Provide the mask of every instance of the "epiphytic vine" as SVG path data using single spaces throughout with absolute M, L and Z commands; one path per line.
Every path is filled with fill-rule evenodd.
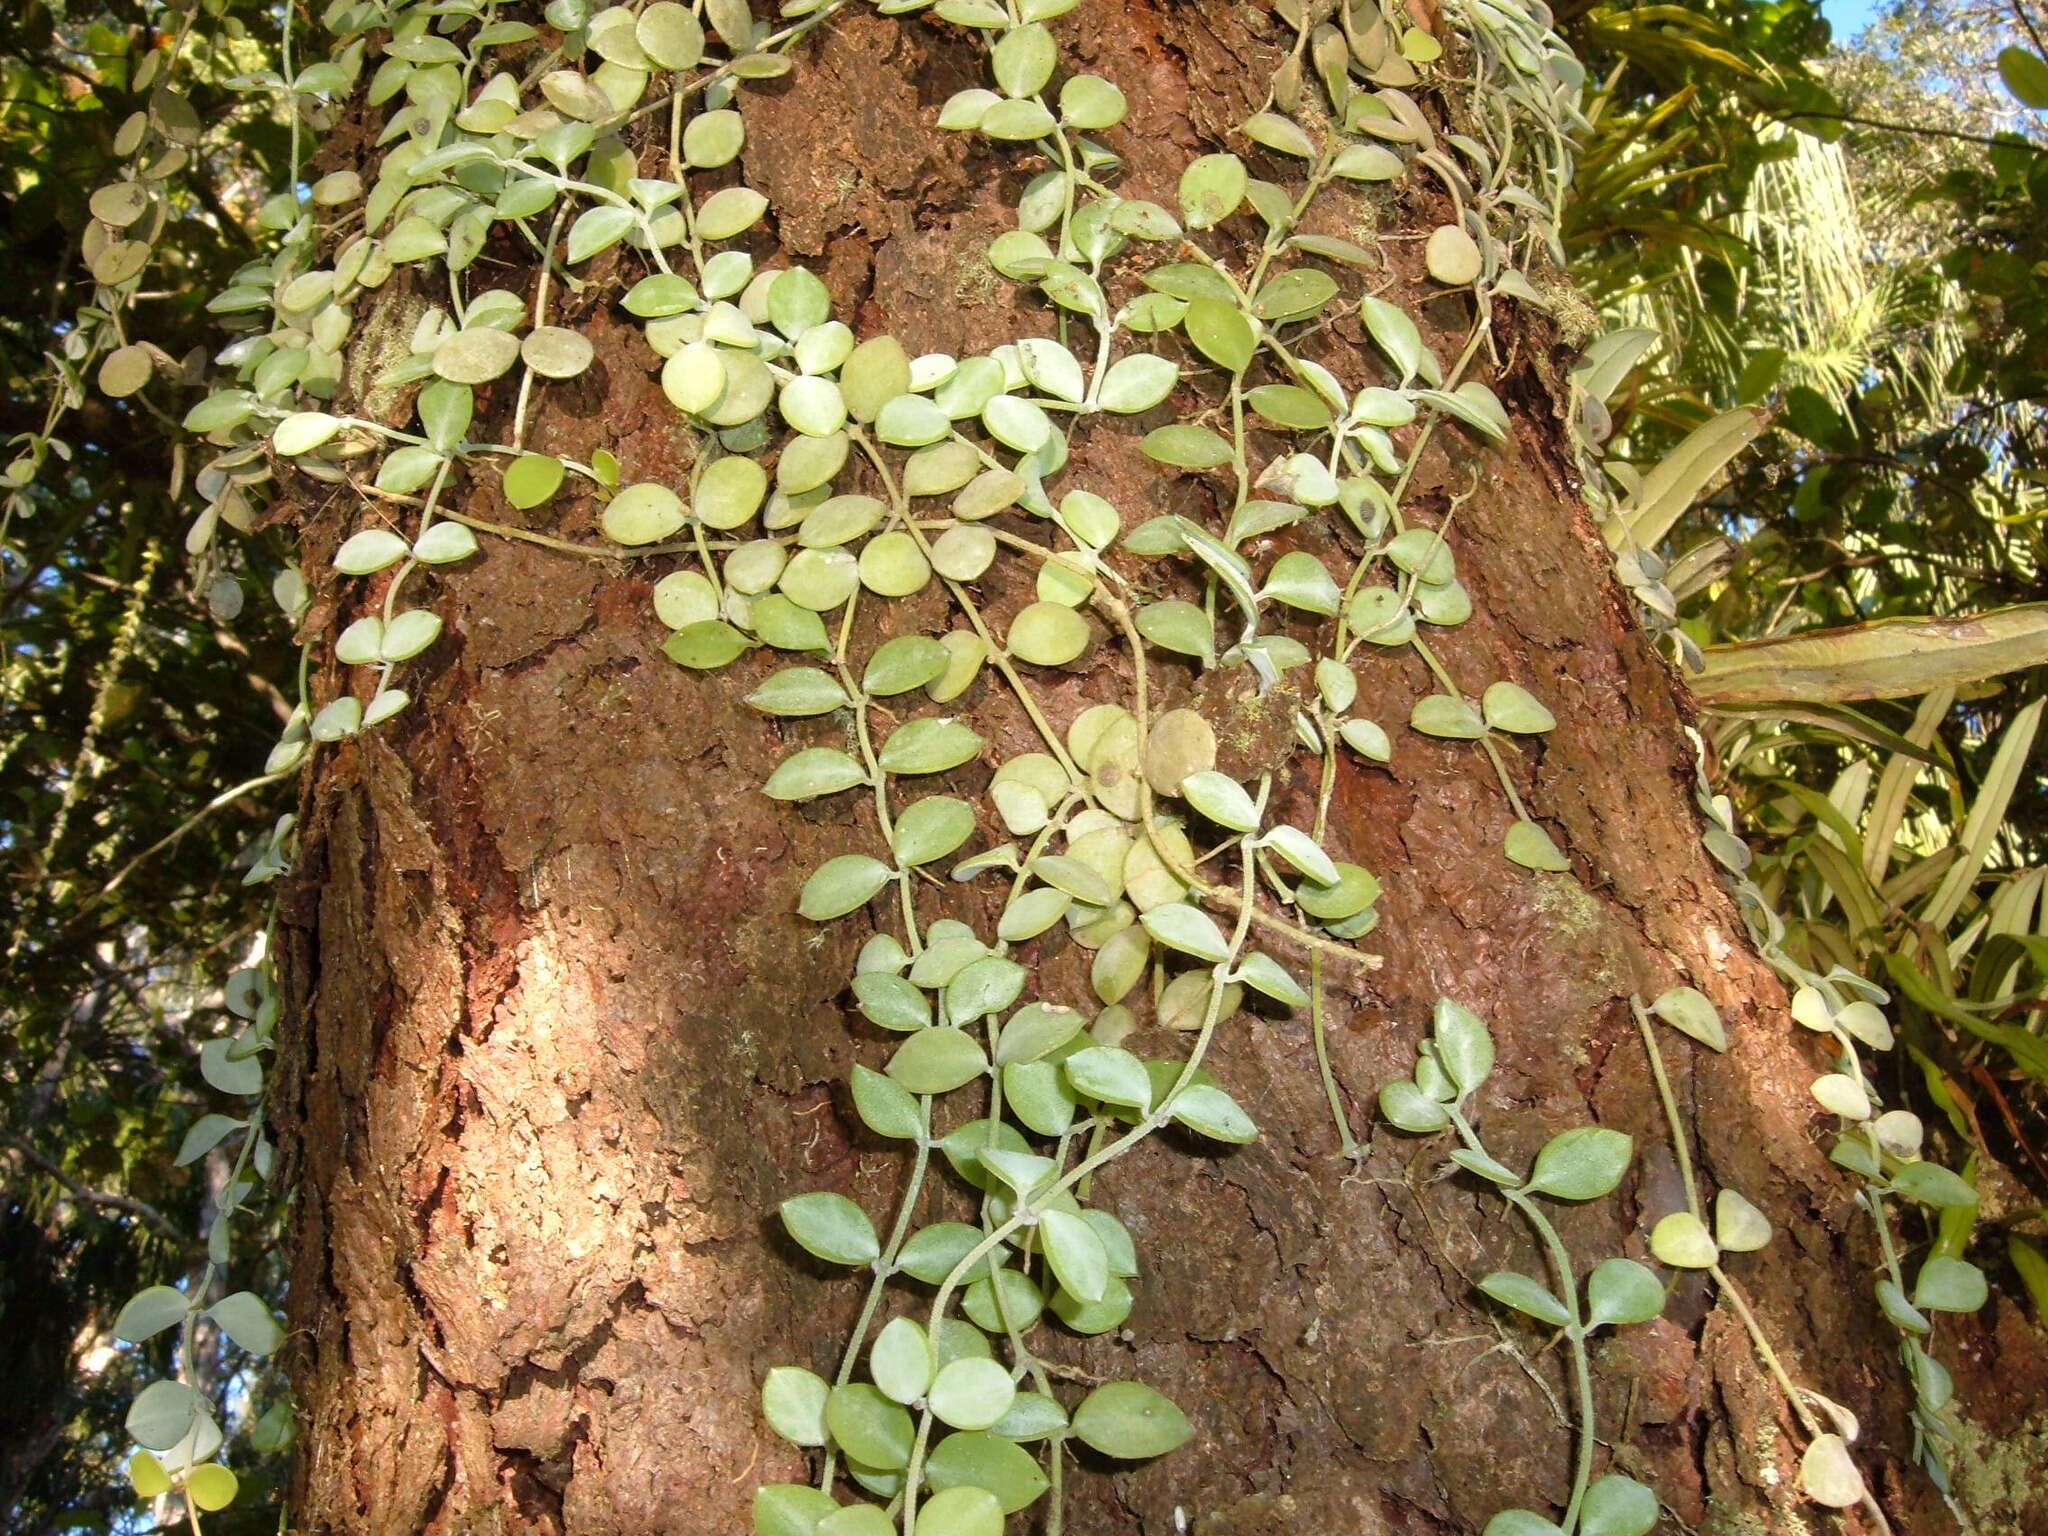
M 1256 1125 L 1204 1064 L 1245 1000 L 1305 1014 L 1342 1151 L 1361 1152 L 1323 1037 L 1326 971 L 1377 962 L 1355 946 L 1378 922 L 1376 877 L 1328 847 L 1339 752 L 1386 764 L 1395 735 L 1355 711 L 1361 667 L 1411 652 L 1435 679 L 1406 724 L 1484 753 L 1512 813 L 1504 859 L 1536 872 L 1571 868 L 1514 781 L 1515 741 L 1553 728 L 1551 711 L 1514 680 L 1458 678 L 1428 639 L 1474 611 L 1456 570 L 1456 500 L 1434 525 L 1416 521 L 1404 493 L 1440 433 L 1506 440 L 1511 418 L 1474 369 L 1491 350 L 1494 301 L 1547 302 L 1531 269 L 1554 261 L 1581 75 L 1538 5 L 1462 0 L 1432 32 L 1392 5 L 1284 0 L 1294 40 L 1244 146 L 1187 164 L 1169 206 L 1118 192 L 1124 94 L 1111 79 L 1065 70 L 1050 26 L 1080 0 L 879 0 L 875 10 L 950 24 L 987 52 L 989 84 L 947 100 L 936 122 L 1031 168 L 1011 227 L 984 254 L 996 273 L 1043 296 L 1051 330 L 960 359 L 887 334 L 861 340 L 802 266 L 760 267 L 744 242 L 771 208 L 731 172 L 746 146 L 737 90 L 789 71 L 791 51 L 850 0 L 789 0 L 769 22 L 742 0 L 609 6 L 552 0 L 539 27 L 486 0 L 331 0 L 326 57 L 297 68 L 288 7 L 282 69 L 243 81 L 300 121 L 365 88 L 383 115 L 375 177 L 339 171 L 282 188 L 263 211 L 274 241 L 213 304 L 239 335 L 220 360 L 232 376 L 185 416 L 215 453 L 200 475 L 209 534 L 286 468 L 362 509 L 332 569 L 379 584 L 373 608 L 333 639 L 343 685 L 318 703 L 302 661 L 299 705 L 267 765 L 273 778 L 410 707 L 402 670 L 441 634 L 421 587 L 493 535 L 587 556 L 669 561 L 652 594 L 674 663 L 712 673 L 761 648 L 788 660 L 748 697 L 794 739 L 764 792 L 789 803 L 850 794 L 870 813 L 857 846 L 808 875 L 799 912 L 819 924 L 879 911 L 850 988 L 861 1017 L 898 1038 L 884 1069 L 855 1068 L 851 1099 L 867 1128 L 911 1150 L 895 1211 L 881 1222 L 836 1192 L 793 1194 L 782 1221 L 813 1256 L 867 1275 L 859 1323 L 833 1361 L 776 1366 L 762 1384 L 768 1423 L 817 1457 L 817 1480 L 760 1488 L 754 1514 L 763 1536 L 988 1536 L 1041 1496 L 1056 1533 L 1070 1440 L 1126 1460 L 1170 1452 L 1194 1431 L 1184 1411 L 1137 1380 L 1070 1390 L 1043 1340 L 1121 1326 L 1141 1263 L 1097 1176 L 1170 1123 L 1226 1145 L 1255 1139 Z M 1462 1107 L 1492 1051 L 1484 1025 L 1446 1004 L 1413 1078 L 1380 1096 L 1402 1129 L 1458 1131 L 1457 1163 L 1495 1185 L 1545 1244 L 1555 1283 L 1493 1275 L 1488 1294 L 1565 1332 L 1581 1414 L 1562 1526 L 1510 1509 L 1488 1529 L 1641 1536 L 1656 1500 L 1628 1477 L 1593 1478 L 1589 1334 L 1656 1314 L 1663 1288 L 1643 1265 L 1611 1257 L 1580 1281 L 1536 1197 L 1595 1198 L 1623 1176 L 1628 1139 L 1588 1126 L 1546 1147 L 1527 1181 L 1487 1155 Z M 593 362 L 591 342 L 550 315 L 608 253 L 638 272 L 618 297 L 656 357 L 689 465 L 684 484 L 632 479 L 607 449 L 580 463 L 530 446 L 533 405 Z M 1451 209 L 1421 251 L 1430 291 L 1468 296 L 1469 330 L 1448 364 L 1401 306 L 1362 191 L 1425 174 Z M 162 1380 L 136 1401 L 137 1487 L 212 1508 L 233 1495 L 211 1409 L 189 1381 Z M 1072 445 L 1100 422 L 1169 408 L 1138 446 L 1165 473 L 1206 477 L 1217 516 L 1166 515 L 1129 528 L 1111 499 L 1065 479 Z M 239 1139 L 232 1208 L 268 1168 L 259 1059 L 275 1028 L 275 990 L 260 962 L 229 989 L 242 1029 L 208 1078 L 260 1108 L 198 1122 L 184 1154 Z M 989 810 L 917 784 L 983 757 L 991 744 L 944 709 L 985 677 L 1039 738 L 993 770 Z M 210 1322 L 254 1352 L 275 1346 L 275 1320 L 246 1292 L 204 1309 L 196 1292 L 160 1286 L 130 1304 L 124 1338 Z M 601 500 L 604 543 L 584 545 L 481 517 L 467 488 L 494 486 L 516 512 L 574 494 Z M 1043 678 L 1114 646 L 1130 669 L 1126 698 L 1058 720 Z M 1247 752 L 1192 704 L 1160 705 L 1215 681 L 1261 703 L 1278 727 Z M 938 588 L 951 627 L 862 647 L 861 608 Z M 1091 1014 L 1044 996 L 1032 964 L 1060 935 L 1091 952 Z M 1001 888 L 985 930 L 919 908 L 938 870 Z M 531 294 L 479 286 L 477 260 L 493 240 L 515 241 L 537 264 Z M 447 299 L 408 310 L 377 295 L 400 266 L 427 272 Z M 1326 325 L 1354 314 L 1378 358 L 1321 360 Z M 1124 1047 L 1143 1016 L 1182 1033 L 1184 1053 L 1146 1060 Z M 1023 560 L 1034 600 L 1012 608 L 985 579 L 998 560 Z M 1314 775 L 1310 825 L 1277 816 L 1275 787 Z M 478 427 L 477 390 L 513 378 L 512 404 Z M 294 623 L 308 614 L 306 582 L 289 572 L 275 596 Z M 1327 554 L 1272 548 L 1285 529 L 1317 533 Z M 287 817 L 255 874 L 287 865 Z M 1445 125 L 1408 92 L 1425 83 L 1449 104 Z M 945 1184 L 967 1220 L 930 1219 Z M 1358 241 L 1325 232 L 1340 204 Z

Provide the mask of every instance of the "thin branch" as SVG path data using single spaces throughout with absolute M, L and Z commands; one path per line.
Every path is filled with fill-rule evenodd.
M 129 1213 L 136 1216 L 187 1253 L 201 1252 L 201 1246 L 191 1234 L 183 1231 L 155 1206 L 133 1197 L 89 1189 L 72 1178 L 57 1164 L 12 1131 L 0 1131 L 0 1139 L 64 1188 L 73 1200 L 82 1204 L 100 1206 Z
M 1966 131 L 1900 123 L 1853 113 L 1818 110 L 1803 110 L 1774 117 L 1772 120 L 1795 128 L 1804 120 L 1826 120 L 1911 136 L 1939 138 L 1993 147 L 2008 147 L 2024 149 L 2037 154 L 2048 152 L 2048 147 L 2017 135 L 1985 135 Z

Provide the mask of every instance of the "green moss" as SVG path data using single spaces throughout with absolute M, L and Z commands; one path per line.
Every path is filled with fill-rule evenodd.
M 1626 936 L 1602 901 L 1586 890 L 1572 875 L 1560 873 L 1534 875 L 1531 880 L 1532 901 L 1552 926 L 1558 953 L 1578 956 L 1575 967 L 1582 973 L 1589 1006 L 1635 991 Z
M 1764 1514 L 1748 1508 L 1738 1507 L 1722 1495 L 1717 1494 L 1710 1499 L 1706 1517 L 1698 1528 L 1698 1536 L 1813 1536 L 1813 1527 L 1795 1510 L 1779 1510 Z
M 1279 1536 L 1299 1530 L 1296 1499 L 1290 1494 L 1277 1495 L 1257 1493 L 1238 1500 L 1226 1508 L 1198 1520 L 1194 1527 L 1197 1536 Z
M 387 284 L 359 310 L 357 323 L 345 357 L 343 381 L 347 397 L 357 401 L 356 414 L 376 421 L 392 420 L 407 388 L 377 384 L 382 375 L 411 356 L 414 331 L 429 306 L 399 284 Z
M 1973 1520 L 1980 1536 L 2021 1536 L 2040 1530 L 2039 1513 L 2048 1500 L 2048 1410 L 2041 1411 L 2009 1435 L 1995 1436 L 1962 1418 L 1951 1421 L 1957 1440 L 1949 1455 L 1956 1498 Z
M 989 264 L 981 250 L 976 247 L 961 251 L 954 264 L 953 297 L 959 304 L 970 307 L 985 307 L 995 301 L 1001 289 L 1002 279 Z

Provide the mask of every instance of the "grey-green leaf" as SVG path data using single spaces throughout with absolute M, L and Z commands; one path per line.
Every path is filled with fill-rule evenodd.
M 1159 1456 L 1178 1448 L 1193 1434 L 1192 1424 L 1177 1406 L 1152 1388 L 1136 1382 L 1113 1382 L 1094 1389 L 1073 1413 L 1072 1432 L 1091 1448 L 1118 1459 L 1144 1459 Z
M 1563 1303 L 1537 1280 L 1518 1272 L 1496 1271 L 1479 1280 L 1479 1289 L 1497 1301 L 1553 1326 L 1564 1327 L 1570 1322 L 1570 1315 Z
M 1589 1200 L 1610 1193 L 1619 1183 L 1632 1156 L 1633 1142 L 1629 1135 L 1603 1127 L 1587 1126 L 1570 1129 L 1551 1139 L 1538 1154 L 1529 1188 L 1560 1199 Z
M 868 1264 L 880 1255 L 880 1245 L 872 1223 L 864 1211 L 844 1196 L 822 1191 L 796 1196 L 784 1201 L 779 1209 L 785 1227 L 802 1248 L 831 1263 L 852 1266 Z

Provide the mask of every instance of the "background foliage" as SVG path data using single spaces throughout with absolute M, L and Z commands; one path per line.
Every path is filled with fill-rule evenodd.
M 0 872 L 0 999 L 0 1307 L 22 1345 L 0 1423 L 0 1522 L 23 1531 L 133 1528 L 117 1408 L 144 1373 L 105 1330 L 130 1293 L 195 1267 L 225 1166 L 166 1167 L 165 1130 L 203 1112 L 199 1047 L 229 1026 L 219 992 L 254 910 L 242 878 L 289 793 L 265 784 L 194 821 L 210 800 L 260 777 L 295 654 L 265 595 L 284 558 L 262 535 L 221 542 L 196 532 L 177 423 L 181 385 L 220 336 L 202 302 L 253 249 L 286 130 L 232 80 L 275 65 L 276 11 L 242 0 L 205 5 L 218 19 L 180 43 L 180 6 L 28 0 L 0 19 L 0 258 L 19 279 L 0 287 L 0 406 L 13 460 L 0 539 Z M 2008 50 L 2042 55 L 2040 9 L 1978 0 L 1902 0 L 1851 47 L 1838 46 L 1812 0 L 1562 6 L 1558 21 L 1589 66 L 1588 139 L 1565 230 L 1573 277 L 1606 328 L 1651 332 L 1606 392 L 1610 452 L 1647 470 L 1718 412 L 1756 406 L 1765 430 L 1663 543 L 1683 633 L 1703 647 L 1904 616 L 1960 614 L 2039 599 L 2048 310 L 2040 280 L 2048 158 L 2038 78 Z M 1748 709 L 1711 717 L 1717 788 L 1736 801 L 1758 852 L 1754 875 L 1795 927 L 1788 947 L 1818 968 L 1839 961 L 1904 992 L 1899 1083 L 1992 1188 L 1973 1232 L 1952 1233 L 2004 1288 L 2048 1304 L 2038 1237 L 2048 1178 L 2040 1110 L 2048 1053 L 2038 1034 L 2048 982 L 2048 795 L 2042 794 L 2038 670 L 1890 698 Z M 140 68 L 178 69 L 200 121 L 161 173 L 173 210 L 140 293 L 123 314 L 100 313 L 81 256 L 91 192 L 109 180 Z M 152 350 L 148 390 L 110 395 L 95 382 L 107 354 L 144 337 Z M 217 1517 L 217 1530 L 263 1517 L 260 1493 Z

